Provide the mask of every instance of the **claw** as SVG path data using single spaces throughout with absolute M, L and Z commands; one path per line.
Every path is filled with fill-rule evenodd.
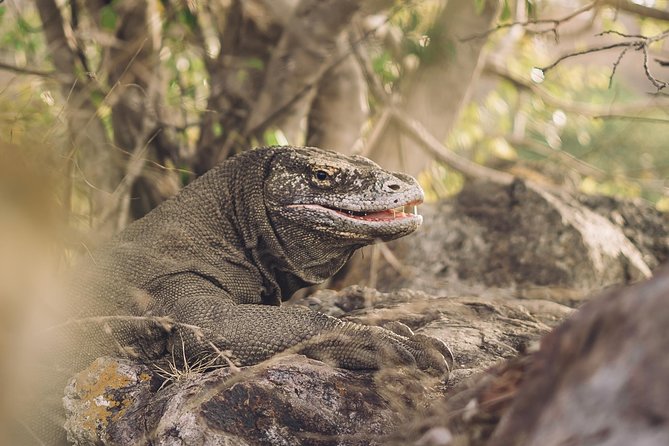
M 421 334 L 417 334 L 410 340 L 416 343 L 419 347 L 420 356 L 416 358 L 420 368 L 431 374 L 438 376 L 443 376 L 447 382 L 453 363 L 453 357 L 452 353 L 445 343 L 433 337 Z
M 387 323 L 382 327 L 393 332 L 401 336 L 412 338 L 414 334 L 410 327 L 401 322 L 397 321 L 392 321 Z
M 454 363 L 454 356 L 451 350 L 446 343 L 434 337 L 428 336 L 422 334 L 414 335 L 414 339 L 420 342 L 427 343 L 440 352 L 446 361 L 450 372 L 452 368 Z

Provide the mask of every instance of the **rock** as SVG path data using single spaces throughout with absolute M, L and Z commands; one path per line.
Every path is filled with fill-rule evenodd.
M 522 354 L 520 356 L 501 362 L 463 382 L 444 397 L 436 401 L 426 410 L 414 415 L 411 420 L 396 430 L 387 440 L 386 445 L 393 446 L 419 445 L 428 438 L 432 439 L 430 432 L 449 432 L 452 445 L 482 446 L 486 445 L 501 418 L 512 404 L 518 387 L 521 383 L 531 362 L 532 355 Z
M 646 263 L 654 270 L 659 265 L 669 262 L 669 213 L 662 212 L 640 199 L 630 199 L 626 200 L 604 196 L 583 195 L 578 198 L 581 203 L 598 214 L 602 215 L 610 221 L 621 227 L 625 235 L 641 252 Z
M 326 314 L 337 315 L 346 320 L 369 325 L 383 325 L 392 321 L 402 322 L 413 330 L 442 340 L 448 344 L 455 356 L 455 363 L 448 386 L 453 388 L 465 378 L 486 369 L 502 359 L 514 357 L 525 350 L 573 311 L 564 305 L 539 299 L 487 298 L 477 296 L 452 298 L 434 296 L 420 291 L 404 290 L 388 293 L 383 293 L 371 288 L 353 286 L 340 291 L 322 290 L 311 296 L 297 300 L 293 304 L 301 304 Z
M 155 376 L 155 371 L 144 365 L 121 359 L 100 358 L 73 380 L 66 390 L 65 403 L 68 413 L 67 427 L 69 439 L 79 445 L 103 444 L 108 445 L 144 444 L 165 445 L 341 445 L 382 444 L 376 440 L 386 434 L 388 428 L 399 423 L 399 413 L 412 401 L 429 399 L 426 388 L 417 384 L 416 376 L 407 371 L 395 371 L 392 376 L 338 369 L 299 355 L 289 355 L 235 371 L 226 368 L 204 373 L 192 373 L 182 376 L 173 384 L 159 390 L 146 385 L 151 380 L 140 377 Z M 384 379 L 404 390 L 402 395 L 393 392 Z
M 656 446 L 669 444 L 669 359 L 666 354 L 669 344 L 666 328 L 669 324 L 669 268 L 665 268 L 652 279 L 629 287 L 609 291 L 591 301 L 543 338 L 539 348 L 497 364 L 465 381 L 393 434 L 387 441 L 388 445 L 417 445 L 429 430 L 446 429 L 453 437 L 453 443 L 471 446 L 556 446 L 560 445 L 621 446 L 633 445 Z
M 456 367 L 447 386 L 412 369 L 386 369 L 378 372 L 343 370 L 299 355 L 279 356 L 256 366 L 234 369 L 223 368 L 204 373 L 184 372 L 161 389 L 155 368 L 121 359 L 101 358 L 73 378 L 66 390 L 65 403 L 68 413 L 67 427 L 69 438 L 77 444 L 123 445 L 149 442 L 155 445 L 341 445 L 386 444 L 392 433 L 409 415 L 426 408 L 431 402 L 440 401 L 453 386 L 504 358 L 514 357 L 573 310 L 547 301 L 500 300 L 471 297 L 454 299 L 405 290 L 388 294 L 361 287 L 352 287 L 341 292 L 323 291 L 301 302 L 321 311 L 340 314 L 346 319 L 364 323 L 382 325 L 391 321 L 401 321 L 416 331 L 445 340 L 456 352 Z M 426 429 L 421 435 L 423 444 L 448 444 L 450 431 Z
M 514 297 L 542 297 L 565 303 L 580 301 L 596 290 L 615 284 L 622 284 L 646 278 L 669 252 L 669 217 L 639 203 L 624 205 L 623 217 L 617 218 L 613 207 L 589 203 L 601 213 L 595 212 L 573 197 L 548 192 L 535 185 L 517 181 L 508 186 L 482 182 L 467 184 L 460 194 L 452 199 L 420 206 L 425 225 L 417 233 L 383 246 L 374 246 L 354 260 L 332 285 L 336 288 L 358 283 L 366 283 L 383 291 L 404 288 L 416 289 L 435 294 L 447 292 L 451 294 L 494 292 L 491 288 L 510 290 Z
M 147 395 L 151 394 L 156 381 L 153 372 L 146 366 L 125 360 L 106 358 L 98 358 L 86 369 L 76 375 L 68 384 L 65 391 L 64 405 L 68 415 L 65 425 L 68 437 L 68 441 L 78 445 L 97 444 L 101 442 L 105 444 L 136 444 L 145 438 L 141 433 L 137 436 L 138 426 L 133 415 L 142 409 Z
M 669 325 L 669 269 L 665 269 L 653 279 L 627 288 L 611 291 L 590 302 L 544 339 L 529 368 L 510 409 L 503 417 L 489 444 L 493 446 L 522 444 L 530 446 L 539 445 L 664 445 L 669 444 L 669 369 L 669 337 L 666 330 Z

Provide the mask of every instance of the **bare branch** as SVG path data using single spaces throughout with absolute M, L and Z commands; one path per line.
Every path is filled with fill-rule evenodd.
M 627 0 L 603 0 L 603 4 L 614 7 L 616 9 L 630 13 L 644 17 L 660 20 L 669 21 L 669 11 L 654 8 L 646 6 Z
M 576 56 L 618 48 L 623 48 L 623 50 L 614 64 L 613 69 L 612 77 L 621 59 L 628 50 L 641 51 L 643 55 L 643 66 L 644 72 L 647 78 L 659 92 L 669 84 L 667 82 L 657 79 L 650 71 L 648 60 L 648 56 L 649 46 L 653 43 L 666 39 L 669 35 L 669 29 L 653 36 L 632 35 L 610 30 L 603 32 L 597 35 L 614 34 L 623 38 L 631 40 L 593 47 L 587 49 L 566 54 L 560 57 L 548 66 L 539 69 L 545 73 L 554 68 L 560 63 L 565 60 Z
M 392 113 L 392 106 L 394 99 L 385 89 L 381 81 L 373 69 L 371 61 L 365 47 L 354 43 L 362 41 L 363 37 L 363 33 L 359 26 L 354 26 L 349 37 L 353 54 L 367 82 L 371 96 L 383 106 L 382 112 L 369 134 L 366 142 L 363 146 L 360 154 L 366 156 L 373 152 L 381 140 L 391 119 Z
M 388 264 L 399 274 L 405 278 L 412 278 L 413 274 L 409 270 L 397 257 L 387 245 L 382 243 L 374 245 L 374 248 L 377 248 Z
M 375 123 L 360 154 L 366 156 L 378 145 L 387 129 L 388 125 L 391 120 L 392 111 L 392 107 L 386 107 L 383 111 L 378 119 Z
M 38 70 L 24 67 L 20 67 L 6 63 L 0 62 L 0 70 L 4 70 L 20 74 L 24 74 L 45 77 L 52 77 L 56 75 L 56 71 Z
M 593 116 L 612 114 L 625 114 L 645 112 L 653 108 L 657 108 L 661 109 L 669 107 L 669 101 L 665 100 L 659 100 L 649 101 L 645 100 L 614 106 L 608 105 L 601 105 L 583 102 L 576 102 L 569 100 L 562 99 L 553 95 L 538 84 L 532 83 L 513 73 L 503 66 L 499 64 L 489 61 L 485 67 L 485 71 L 490 74 L 493 74 L 514 84 L 517 89 L 530 91 L 538 96 L 547 103 L 557 108 L 570 112 L 589 116 Z
M 640 39 L 644 39 L 647 37 L 646 36 L 638 34 L 629 34 L 620 32 L 616 30 L 606 30 L 599 33 L 595 34 L 596 37 L 602 36 L 610 34 L 616 35 L 621 37 L 630 38 Z
M 656 88 L 658 91 L 664 89 L 668 84 L 666 82 L 659 80 L 652 75 L 649 68 L 648 61 L 648 45 L 646 44 L 642 46 L 643 58 L 643 66 L 646 76 Z
M 649 123 L 661 124 L 665 125 L 669 123 L 669 119 L 657 118 L 638 116 L 632 116 L 616 114 L 606 114 L 604 115 L 594 116 L 593 119 L 614 119 L 634 121 Z
M 630 48 L 624 48 L 619 55 L 617 59 L 612 66 L 612 70 L 610 75 L 609 78 L 608 88 L 610 89 L 612 86 L 613 79 L 617 70 L 617 69 L 623 58 L 629 49 Z
M 439 160 L 447 164 L 460 172 L 466 176 L 472 178 L 484 179 L 496 183 L 506 185 L 510 184 L 513 180 L 513 175 L 495 170 L 478 164 L 458 155 L 441 144 L 422 124 L 408 116 L 402 111 L 398 109 L 393 109 L 393 118 L 408 135 L 416 140 L 426 149 Z
M 537 31 L 539 33 L 557 33 L 557 28 L 564 23 L 574 18 L 579 15 L 592 10 L 597 5 L 598 1 L 594 1 L 560 18 L 554 19 L 543 19 L 531 20 L 517 21 L 501 24 L 482 33 L 475 34 L 462 38 L 461 41 L 467 41 L 481 38 L 485 38 L 498 31 L 516 26 L 523 26 L 525 27 L 535 25 L 552 25 L 552 26 L 543 30 Z
M 617 48 L 624 47 L 628 48 L 632 46 L 630 42 L 619 42 L 617 43 L 594 47 L 579 51 L 566 54 L 560 57 L 549 65 L 544 67 L 538 68 L 544 72 L 544 73 L 556 67 L 560 63 L 566 59 L 578 56 L 595 52 L 605 51 L 611 49 Z
M 374 71 L 372 65 L 369 55 L 364 46 L 357 44 L 365 40 L 365 36 L 359 24 L 355 25 L 349 34 L 349 43 L 352 50 L 353 54 L 361 69 L 369 87 L 369 90 L 374 98 L 381 103 L 386 105 L 390 103 L 390 96 L 386 91 L 381 81 Z

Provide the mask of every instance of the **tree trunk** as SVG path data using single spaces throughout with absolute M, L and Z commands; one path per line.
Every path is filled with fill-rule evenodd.
M 91 92 L 97 89 L 95 81 L 75 74 L 83 71 L 77 62 L 75 50 L 68 41 L 65 30 L 66 24 L 54 0 L 37 0 L 36 4 L 43 26 L 45 36 L 52 58 L 53 63 L 62 81 L 61 92 L 68 100 L 65 114 L 71 143 L 71 155 L 78 160 L 76 174 L 81 174 L 85 183 L 90 187 L 87 192 L 90 200 L 90 224 L 104 234 L 110 234 L 119 229 L 114 221 L 101 221 L 101 214 L 109 207 L 112 200 L 111 192 L 117 187 L 122 176 L 123 163 L 118 151 L 110 150 L 111 143 L 103 124 L 97 114 L 97 107 L 91 102 Z
M 338 38 L 350 22 L 353 15 L 359 8 L 360 2 L 351 0 L 337 1 L 301 0 L 288 24 L 284 28 L 282 36 L 269 62 L 263 85 L 246 125 L 246 134 L 253 134 L 263 130 L 267 124 L 280 115 L 289 115 L 292 120 L 301 120 L 304 116 L 296 113 L 297 109 L 307 110 L 299 105 L 310 102 L 309 95 L 327 69 L 336 51 Z
M 463 40 L 475 33 L 489 29 L 493 24 L 500 8 L 500 0 L 486 0 L 482 10 L 477 13 L 476 2 L 470 1 L 449 1 L 437 17 L 430 34 L 430 41 L 422 58 L 420 66 L 401 91 L 402 102 L 399 106 L 405 113 L 421 123 L 437 140 L 444 141 L 456 122 L 463 107 L 468 101 L 472 87 L 478 79 L 481 69 L 482 54 L 486 39 L 482 38 Z M 424 151 L 416 141 L 405 135 L 397 127 L 389 126 L 383 136 L 376 141 L 373 147 L 368 147 L 365 153 L 388 169 L 399 170 L 415 175 L 425 168 L 433 157 Z
M 270 9 L 262 10 L 269 19 L 259 26 L 252 11 L 244 9 L 250 5 L 236 0 L 225 12 L 225 23 L 216 24 L 220 46 L 220 53 L 213 59 L 205 57 L 211 89 L 193 162 L 193 171 L 199 176 L 230 155 L 248 148 L 250 141 L 243 132 L 249 115 L 262 85 L 265 71 L 271 56 L 271 50 L 275 45 L 281 34 L 281 26 L 272 15 Z M 224 16 L 211 10 L 206 11 L 214 18 Z M 208 8 L 214 8 L 216 4 L 210 4 Z
M 127 155 L 142 151 L 139 161 L 144 165 L 147 159 L 161 166 L 166 160 L 176 161 L 178 151 L 161 128 L 159 110 L 163 108 L 165 87 L 158 55 L 161 45 L 161 32 L 156 22 L 157 12 L 145 1 L 125 0 L 113 3 L 120 25 L 116 31 L 116 37 L 121 44 L 110 47 L 108 64 L 109 80 L 113 92 L 112 109 L 112 121 L 115 145 Z M 174 173 L 165 169 L 156 169 L 147 164 L 135 177 L 127 180 L 128 186 L 117 199 L 120 214 L 119 223 L 122 227 L 131 219 L 140 218 L 164 200 L 178 191 L 178 181 Z
M 361 143 L 361 134 L 364 124 L 368 117 L 367 94 L 367 86 L 361 70 L 352 55 L 348 54 L 341 62 L 325 72 L 319 84 L 308 118 L 307 145 L 320 147 L 346 153 L 353 153 Z M 341 57 L 349 48 L 341 38 L 339 44 L 339 50 L 336 57 Z

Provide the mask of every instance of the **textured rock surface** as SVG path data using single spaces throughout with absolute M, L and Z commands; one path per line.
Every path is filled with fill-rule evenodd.
M 649 271 L 665 260 L 669 251 L 669 217 L 640 202 L 618 202 L 614 200 L 594 197 L 581 201 L 564 196 L 560 197 L 518 181 L 507 187 L 489 183 L 470 183 L 456 198 L 420 207 L 424 218 L 424 227 L 418 233 L 388 244 L 395 258 L 391 258 L 383 247 L 366 248 L 381 250 L 381 254 L 370 252 L 358 254 L 344 274 L 339 274 L 335 287 L 364 282 L 382 290 L 408 288 L 426 291 L 433 294 L 470 292 L 491 294 L 491 288 L 512 290 L 513 296 L 542 297 L 562 302 L 580 301 L 595 291 L 613 284 L 622 284 L 647 277 Z
M 669 213 L 659 211 L 640 199 L 630 200 L 622 200 L 609 197 L 584 195 L 578 198 L 582 204 L 621 227 L 624 233 L 641 252 L 647 264 L 654 269 L 659 265 L 669 262 Z
M 669 269 L 663 269 L 654 279 L 629 287 L 610 291 L 590 302 L 541 340 L 540 349 L 503 362 L 463 383 L 388 439 L 388 445 L 446 444 L 476 446 L 563 446 L 567 445 L 592 446 L 662 446 L 669 443 L 669 360 L 666 354 L 669 344 L 665 329 L 669 323 Z M 428 434 L 435 431 L 448 432 L 453 443 L 428 442 Z
M 99 358 L 88 368 L 77 374 L 66 387 L 64 403 L 68 416 L 66 423 L 69 441 L 75 444 L 91 444 L 112 442 L 118 444 L 134 444 L 143 440 L 142 432 L 138 432 L 138 425 L 134 415 L 144 407 L 147 398 L 155 389 L 156 380 L 153 372 L 145 366 L 125 360 L 117 360 L 109 358 Z
M 510 410 L 504 417 L 492 439 L 491 446 L 501 446 L 519 444 L 531 446 L 540 445 L 669 445 L 669 358 L 666 353 L 669 349 L 669 337 L 666 330 L 669 325 L 669 269 L 665 269 L 652 280 L 621 290 L 611 291 L 593 300 L 544 339 L 540 349 L 535 356 Z
M 505 358 L 514 357 L 573 310 L 561 305 L 539 300 L 493 300 L 474 297 L 460 298 L 442 298 L 408 290 L 385 294 L 368 288 L 352 287 L 341 292 L 323 291 L 301 302 L 316 309 L 362 323 L 380 325 L 399 320 L 416 331 L 446 340 L 457 353 L 455 369 L 448 385 L 410 369 L 388 369 L 375 373 L 340 369 L 297 355 L 279 357 L 256 366 L 232 370 L 226 368 L 204 373 L 191 373 L 160 389 L 157 371 L 140 364 L 108 358 L 99 359 L 72 381 L 67 389 L 65 401 L 69 413 L 67 425 L 70 438 L 78 444 L 111 444 L 120 445 L 151 442 L 160 445 L 276 445 L 385 444 L 389 435 L 414 413 L 441 399 L 455 384 Z M 435 432 L 440 439 L 444 432 Z
M 430 400 L 428 389 L 408 371 L 397 371 L 391 374 L 358 373 L 335 368 L 299 355 L 288 355 L 260 365 L 237 370 L 220 369 L 207 373 L 194 373 L 183 376 L 175 383 L 159 390 L 145 384 L 150 381 L 139 377 L 154 376 L 154 371 L 143 365 L 110 358 L 101 358 L 80 374 L 67 389 L 65 400 L 69 414 L 67 425 L 70 440 L 78 444 L 92 444 L 225 445 L 368 444 L 386 434 L 389 427 L 398 423 L 400 412 L 418 400 Z M 393 394 L 393 386 L 404 391 Z

